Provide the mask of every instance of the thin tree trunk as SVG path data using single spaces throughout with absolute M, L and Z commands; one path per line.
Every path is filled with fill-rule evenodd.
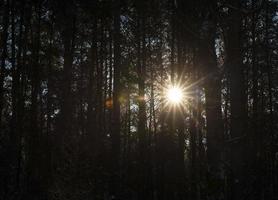
M 93 23 L 92 38 L 92 45 L 90 50 L 91 52 L 91 60 L 90 65 L 88 71 L 89 75 L 88 90 L 87 100 L 88 102 L 87 121 L 87 134 L 90 139 L 93 143 L 94 144 L 96 139 L 97 139 L 95 135 L 96 122 L 95 109 L 95 103 L 96 103 L 94 86 L 95 84 L 95 76 L 97 65 L 97 55 L 98 57 L 97 48 L 97 20 L 95 15 L 94 17 Z
M 9 17 L 10 5 L 9 0 L 6 0 L 3 13 L 3 28 L 1 36 L 0 44 L 2 49 L 1 55 L 0 74 L 0 135 L 4 135 L 4 125 L 6 122 L 4 124 L 4 117 L 2 112 L 5 104 L 4 97 L 5 92 L 4 91 L 4 80 L 6 76 L 6 72 L 7 72 L 5 63 L 7 58 L 7 45 L 8 35 Z M 9 164 L 8 159 L 4 159 L 6 160 L 3 160 L 3 170 L 1 176 L 0 174 L 0 179 L 2 179 L 0 192 L 0 196 L 1 196 L 5 199 L 7 198 L 8 188 L 8 178 Z
M 48 56 L 47 73 L 47 81 L 46 110 L 46 133 L 45 137 L 46 142 L 45 151 L 46 156 L 47 164 L 45 167 L 46 171 L 47 169 L 47 174 L 45 178 L 46 180 L 46 188 L 47 192 L 50 187 L 51 187 L 51 183 L 53 178 L 53 149 L 52 147 L 53 143 L 52 138 L 53 140 L 52 132 L 53 134 L 53 123 L 52 119 L 53 111 L 53 77 L 52 79 L 53 73 L 53 59 L 54 37 L 54 19 L 53 14 L 50 18 L 50 29 L 49 36 L 48 53 L 47 58 Z M 49 195 L 47 195 L 47 200 L 49 197 Z
M 9 4 L 9 0 L 6 0 L 5 6 L 4 7 L 3 24 L 3 28 L 1 36 L 1 40 L 0 42 L 2 50 L 1 55 L 0 77 L 0 129 L 2 133 L 3 128 L 2 127 L 2 113 L 4 102 L 4 81 L 6 74 L 6 68 L 5 63 L 7 56 L 7 46 L 8 34 L 9 16 L 10 5 Z
M 16 182 L 15 186 L 19 196 L 21 193 L 21 179 L 20 179 L 22 172 L 22 149 L 23 127 L 24 105 L 22 90 L 23 87 L 20 78 L 22 74 L 23 65 L 24 65 L 23 61 L 26 58 L 22 58 L 22 52 L 24 43 L 23 38 L 24 33 L 23 32 L 23 28 L 25 16 L 25 1 L 22 1 L 20 5 L 22 8 L 20 14 L 19 27 L 18 40 L 18 44 L 16 45 L 16 26 L 15 20 L 16 8 L 16 2 L 13 0 L 11 4 L 11 21 L 12 19 L 11 29 L 12 43 L 11 52 L 12 78 L 13 76 L 12 83 L 12 108 L 11 131 L 11 143 L 14 155 L 14 159 L 16 171 L 16 178 L 15 182 Z M 25 31 L 26 35 L 28 33 Z M 16 49 L 16 46 L 19 48 Z
M 41 137 L 39 129 L 38 112 L 39 114 L 38 108 L 39 104 L 38 99 L 40 88 L 40 62 L 39 53 L 41 45 L 41 2 L 38 2 L 38 5 L 35 6 L 36 11 L 35 12 L 37 25 L 34 25 L 36 34 L 34 34 L 33 49 L 32 48 L 33 55 L 31 75 L 31 101 L 30 116 L 31 116 L 29 128 L 29 133 L 30 133 L 27 137 L 27 157 L 28 155 L 27 164 L 26 189 L 24 197 L 26 199 L 30 199 L 45 198 L 42 194 L 42 180 L 39 179 L 42 174 L 41 167 L 40 163 L 45 161 L 39 159 L 41 156 L 40 148 L 41 146 Z
M 121 193 L 120 188 L 121 190 L 120 169 L 120 159 L 121 141 L 120 136 L 121 138 L 121 123 L 120 114 L 121 116 L 120 107 L 120 100 L 121 86 L 120 82 L 121 74 L 121 52 L 120 43 L 121 45 L 120 39 L 121 35 L 120 30 L 120 13 L 121 15 L 120 8 L 120 0 L 114 0 L 114 9 L 113 7 L 114 13 L 114 34 L 113 32 L 114 40 L 114 76 L 113 81 L 114 79 L 113 86 L 113 104 L 112 129 L 112 133 L 111 137 L 112 141 L 112 152 L 111 156 L 112 158 L 111 162 L 112 170 L 112 175 L 110 192 L 112 196 L 116 198 L 120 198 Z
M 62 37 L 63 42 L 64 52 L 63 76 L 62 89 L 61 115 L 60 116 L 60 133 L 59 131 L 62 148 L 65 143 L 65 138 L 71 136 L 73 115 L 72 86 L 73 55 L 75 46 L 76 18 L 74 11 L 73 5 L 67 5 L 68 7 L 69 13 L 66 13 L 64 17 L 65 22 L 62 33 L 63 39 Z

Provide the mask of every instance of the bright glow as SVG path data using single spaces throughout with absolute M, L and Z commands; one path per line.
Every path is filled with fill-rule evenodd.
M 182 102 L 183 98 L 183 92 L 181 88 L 174 86 L 169 88 L 168 88 L 166 92 L 167 101 L 172 104 L 180 104 Z
M 188 91 L 190 87 L 190 86 L 189 82 L 184 79 L 176 80 L 174 81 L 169 78 L 164 81 L 163 80 L 163 85 L 161 85 L 159 89 L 160 93 L 158 93 L 158 99 L 162 106 L 161 107 L 165 110 L 170 111 L 176 113 L 183 113 L 184 111 L 188 109 L 189 102 L 191 97 L 190 98 L 190 94 Z

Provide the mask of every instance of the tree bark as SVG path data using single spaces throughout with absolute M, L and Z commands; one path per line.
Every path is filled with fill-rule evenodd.
M 44 199 L 43 191 L 42 182 L 44 180 L 39 179 L 42 174 L 41 167 L 42 169 L 41 162 L 45 162 L 39 158 L 42 158 L 41 151 L 41 143 L 42 139 L 40 134 L 38 116 L 39 118 L 38 103 L 39 105 L 38 99 L 40 88 L 40 60 L 39 53 L 41 45 L 41 2 L 37 2 L 39 3 L 35 6 L 36 11 L 35 12 L 36 17 L 35 22 L 38 24 L 33 24 L 34 29 L 33 34 L 35 31 L 32 50 L 33 54 L 32 58 L 31 83 L 31 102 L 30 115 L 29 134 L 27 137 L 27 163 L 26 170 L 27 174 L 26 179 L 26 190 L 24 196 L 25 199 L 38 199 L 36 198 Z
M 6 68 L 5 63 L 7 56 L 7 44 L 8 34 L 9 16 L 9 11 L 10 9 L 9 0 L 6 0 L 5 6 L 4 7 L 3 24 L 3 28 L 1 36 L 1 40 L 0 42 L 2 50 L 1 53 L 1 57 L 0 76 L 0 127 L 1 131 L 3 130 L 2 125 L 2 113 L 4 102 L 4 81 L 6 74 Z
M 120 165 L 121 135 L 121 120 L 120 101 L 121 85 L 120 81 L 121 77 L 121 45 L 120 47 L 121 42 L 120 21 L 121 20 L 120 15 L 121 14 L 120 9 L 120 0 L 114 0 L 114 11 L 113 15 L 114 25 L 114 30 L 113 34 L 114 38 L 114 70 L 113 81 L 114 79 L 113 86 L 113 100 L 112 123 L 112 133 L 111 137 L 112 141 L 112 150 L 111 154 L 112 160 L 112 174 L 111 187 L 110 191 L 112 197 L 113 195 L 115 199 L 119 199 L 121 194 L 120 190 L 121 186 L 120 173 Z
M 216 28 L 216 24 L 211 19 L 207 19 L 208 26 L 204 33 L 204 37 L 200 45 L 200 54 L 201 68 L 203 68 L 203 72 L 205 77 L 206 77 L 204 86 L 205 90 L 205 96 L 206 100 L 205 104 L 206 118 L 206 128 L 207 148 L 208 170 L 208 184 L 210 189 L 209 194 L 209 199 L 223 199 L 223 187 L 224 181 L 222 164 L 223 154 L 224 130 L 221 107 L 221 79 L 219 70 L 217 64 L 217 60 L 215 50 Z
M 246 98 L 244 80 L 244 74 L 242 66 L 241 53 L 241 15 L 239 10 L 240 8 L 240 1 L 239 0 L 235 1 L 229 1 L 233 8 L 229 9 L 229 16 L 228 29 L 226 33 L 227 36 L 225 45 L 227 58 L 226 62 L 230 75 L 230 84 L 231 112 L 231 156 L 230 154 L 232 173 L 231 194 L 231 199 L 238 200 L 244 199 L 244 179 L 245 175 L 244 172 L 246 163 L 244 149 L 244 144 L 246 137 L 246 129 L 245 131 L 246 123 Z

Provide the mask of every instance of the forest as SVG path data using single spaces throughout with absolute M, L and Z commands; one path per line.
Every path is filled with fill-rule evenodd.
M 7 200 L 278 200 L 278 0 L 0 0 L 0 199 Z

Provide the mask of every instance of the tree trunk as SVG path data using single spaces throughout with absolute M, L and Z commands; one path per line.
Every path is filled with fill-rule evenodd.
M 120 14 L 120 0 L 114 0 L 114 34 L 113 32 L 114 40 L 114 76 L 113 81 L 114 79 L 113 86 L 113 103 L 112 126 L 112 133 L 111 137 L 112 141 L 112 155 L 111 153 L 112 161 L 111 159 L 112 172 L 111 189 L 110 187 L 111 196 L 115 196 L 115 199 L 119 199 L 121 194 L 120 190 L 121 186 L 120 173 L 120 159 L 121 141 L 120 136 L 121 138 L 121 123 L 120 101 L 121 85 L 120 81 L 121 75 L 121 52 L 120 43 L 121 39 L 120 26 L 120 19 L 121 21 Z
M 204 70 L 204 76 L 206 76 L 204 87 L 205 87 L 205 95 L 206 101 L 205 108 L 206 112 L 207 148 L 208 170 L 208 184 L 210 189 L 209 194 L 209 199 L 223 199 L 223 171 L 222 166 L 223 150 L 224 130 L 222 118 L 221 103 L 221 79 L 219 70 L 217 64 L 215 49 L 216 28 L 216 24 L 212 21 L 208 21 L 208 29 L 206 33 L 204 33 L 205 36 L 203 40 L 200 45 L 200 57 L 199 59 Z
M 64 53 L 63 58 L 64 58 L 63 71 L 62 91 L 61 102 L 61 110 L 59 126 L 60 126 L 59 136 L 62 147 L 66 144 L 65 138 L 71 137 L 72 127 L 73 114 L 72 85 L 72 81 L 73 75 L 72 77 L 73 63 L 73 56 L 75 45 L 75 39 L 76 25 L 75 23 L 76 19 L 74 5 L 67 3 L 65 12 L 63 16 L 62 33 L 62 40 L 64 49 Z
M 242 66 L 241 55 L 241 24 L 240 5 L 240 1 L 239 0 L 235 1 L 231 1 L 230 4 L 234 7 L 230 9 L 229 22 L 229 26 L 227 32 L 226 45 L 225 43 L 226 49 L 227 61 L 226 61 L 228 69 L 230 74 L 231 114 L 231 139 L 230 143 L 231 147 L 231 166 L 232 168 L 231 199 L 238 200 L 244 199 L 244 194 L 245 192 L 243 188 L 245 188 L 244 178 L 245 176 L 244 171 L 246 163 L 244 149 L 244 142 L 246 138 L 246 129 L 245 131 L 246 123 L 246 98 L 244 80 L 244 74 Z
M 3 28 L 0 42 L 2 50 L 1 55 L 0 77 L 0 127 L 1 133 L 3 129 L 2 126 L 2 113 L 4 102 L 4 81 L 6 74 L 6 68 L 5 63 L 7 56 L 7 44 L 8 34 L 9 16 L 9 12 L 10 8 L 9 4 L 9 0 L 6 0 L 5 6 L 4 7 L 3 24 Z
M 33 55 L 31 75 L 31 100 L 30 117 L 29 134 L 27 137 L 27 165 L 26 169 L 27 174 L 26 179 L 26 190 L 24 196 L 25 199 L 38 199 L 36 198 L 42 199 L 44 198 L 42 185 L 42 181 L 40 178 L 42 172 L 40 163 L 45 161 L 39 159 L 42 157 L 41 152 L 40 146 L 42 137 L 39 133 L 40 133 L 38 123 L 39 125 L 38 116 L 38 97 L 40 89 L 40 65 L 39 54 L 41 43 L 41 3 L 39 2 L 35 7 L 36 11 L 35 15 L 37 19 L 34 21 L 38 23 L 33 25 L 35 34 L 34 37 L 33 45 L 32 49 Z

